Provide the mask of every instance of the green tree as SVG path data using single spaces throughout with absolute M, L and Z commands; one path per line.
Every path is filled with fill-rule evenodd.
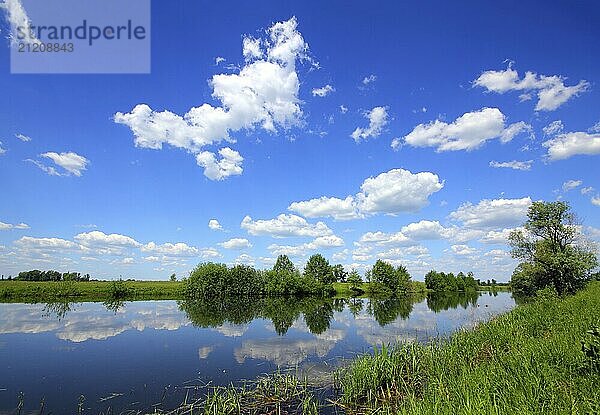
M 172 275 L 171 273 L 170 280 L 172 282 L 176 282 L 177 280 L 176 275 L 174 272 Z
M 335 282 L 335 278 L 332 272 L 331 266 L 327 260 L 320 254 L 313 254 L 309 259 L 305 267 L 304 271 L 304 275 L 309 278 L 312 278 L 319 282 L 326 284 L 330 284 Z
M 561 201 L 556 202 L 534 202 L 529 208 L 524 230 L 518 230 L 511 232 L 509 239 L 513 257 L 522 261 L 521 265 L 514 271 L 511 281 L 513 288 L 526 292 L 533 292 L 551 285 L 559 294 L 576 292 L 591 277 L 592 271 L 599 265 L 593 249 L 580 242 L 582 240 L 575 216 L 571 211 L 568 203 Z
M 283 272 L 281 271 L 292 273 L 296 271 L 296 269 L 294 265 L 287 255 L 278 255 L 277 259 L 273 268 L 273 271 L 278 272 Z
M 348 274 L 345 270 L 343 266 L 344 265 L 338 264 L 332 267 L 331 268 L 331 272 L 335 281 L 344 282 L 345 282 L 348 276 Z
M 349 274 L 347 280 L 347 282 L 351 285 L 351 289 L 355 288 L 359 288 L 363 281 L 358 273 L 354 268 Z
M 378 259 L 370 271 L 371 282 L 382 284 L 393 292 L 402 291 L 406 292 L 410 287 L 410 275 L 404 266 L 401 265 L 395 268 L 388 262 Z
M 188 298 L 216 298 L 226 296 L 232 285 L 230 280 L 228 267 L 224 264 L 210 263 L 201 263 L 191 272 L 190 277 L 186 279 L 184 287 L 185 293 Z

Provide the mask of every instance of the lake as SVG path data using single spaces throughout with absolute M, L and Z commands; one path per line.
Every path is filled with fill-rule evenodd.
M 118 413 L 128 410 L 150 410 L 154 407 L 170 409 L 182 402 L 187 393 L 204 393 L 206 384 L 221 385 L 240 382 L 278 369 L 295 368 L 316 382 L 325 381 L 333 368 L 345 359 L 373 349 L 373 345 L 412 341 L 424 342 L 439 336 L 446 336 L 460 328 L 469 327 L 514 307 L 515 301 L 509 292 L 489 293 L 424 295 L 402 299 L 240 299 L 211 303 L 172 301 L 141 301 L 121 303 L 70 303 L 36 304 L 0 303 L 0 414 L 11 413 L 21 404 L 23 414 L 39 410 L 43 399 L 44 413 Z

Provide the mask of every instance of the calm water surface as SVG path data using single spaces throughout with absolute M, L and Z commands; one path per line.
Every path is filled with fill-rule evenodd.
M 80 402 L 85 413 L 119 413 L 127 409 L 148 410 L 154 404 L 161 403 L 162 408 L 172 408 L 182 401 L 186 391 L 191 387 L 208 383 L 222 385 L 247 379 L 281 368 L 296 367 L 316 379 L 341 360 L 372 349 L 373 345 L 407 341 L 426 341 L 437 336 L 445 336 L 462 327 L 468 327 L 512 308 L 515 303 L 510 293 L 449 295 L 383 300 L 352 299 L 346 300 L 287 299 L 243 300 L 213 304 L 170 301 L 152 301 L 117 303 L 0 304 L 0 414 L 13 412 L 22 401 L 24 411 L 40 410 L 40 402 L 44 399 L 44 413 L 77 413 Z

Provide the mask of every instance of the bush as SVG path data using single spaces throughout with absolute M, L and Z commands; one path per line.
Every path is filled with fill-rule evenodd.
M 111 282 L 109 289 L 109 296 L 113 299 L 121 299 L 129 297 L 133 295 L 133 290 L 127 286 L 123 280 L 119 279 L 120 280 L 115 280 Z
M 229 270 L 225 264 L 217 263 L 201 263 L 190 273 L 190 277 L 185 280 L 184 288 L 184 292 L 187 297 L 199 299 L 202 298 L 212 298 L 224 296 L 232 289 L 229 278 Z

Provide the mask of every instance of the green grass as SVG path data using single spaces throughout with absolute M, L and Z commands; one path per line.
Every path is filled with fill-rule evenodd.
M 43 282 L 7 281 L 0 281 L 0 302 L 22 301 L 29 302 L 56 300 L 99 300 L 122 299 L 182 299 L 182 283 L 166 281 L 124 281 L 120 284 L 110 281 L 73 282 L 66 281 L 62 282 Z
M 374 413 L 383 414 L 600 414 L 600 373 L 587 364 L 581 349 L 581 341 L 586 339 L 586 332 L 600 322 L 600 283 L 592 283 L 588 288 L 574 296 L 560 300 L 551 298 L 520 306 L 513 310 L 471 330 L 458 332 L 449 339 L 428 345 L 408 344 L 382 349 L 372 355 L 366 355 L 355 360 L 336 375 L 341 392 L 339 404 L 347 408 L 347 413 L 362 414 Z
M 175 415 L 193 414 L 216 415 L 264 415 L 268 414 L 279 415 L 319 415 L 319 405 L 312 388 L 305 379 L 301 379 L 293 373 L 277 373 L 261 376 L 256 380 L 237 387 L 232 386 L 224 387 L 210 387 L 204 396 L 193 400 L 187 395 L 181 405 L 173 410 L 165 411 L 155 407 L 152 414 Z

